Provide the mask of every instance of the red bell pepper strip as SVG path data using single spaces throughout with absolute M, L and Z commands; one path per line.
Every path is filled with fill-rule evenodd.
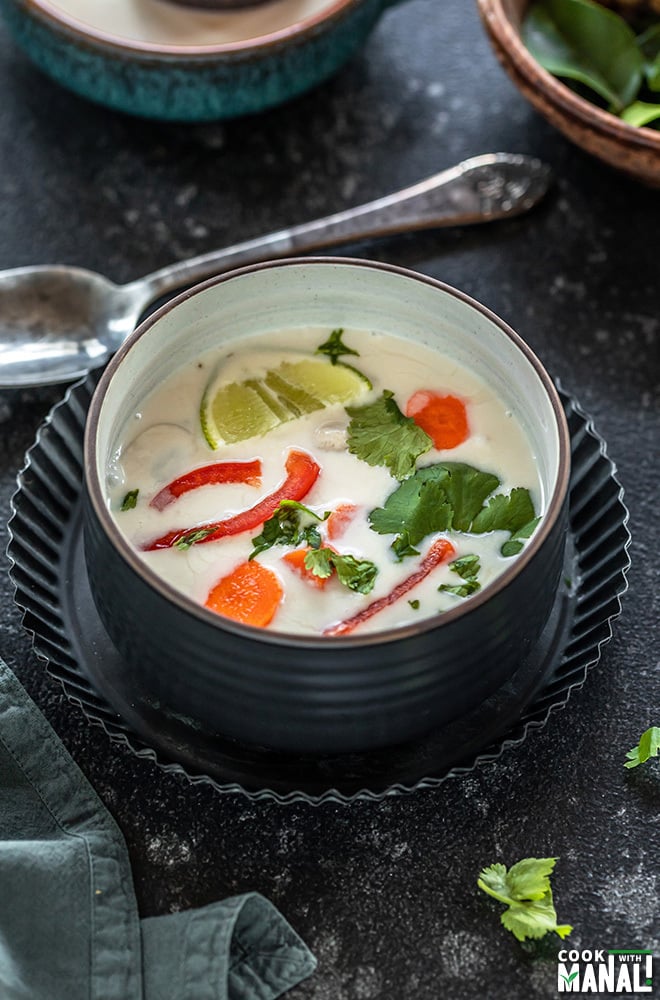
M 261 485 L 261 463 L 259 459 L 245 461 L 227 461 L 213 463 L 193 470 L 179 477 L 159 491 L 150 501 L 149 506 L 158 510 L 163 510 L 183 494 L 203 486 L 226 483 L 244 483 L 255 486 Z
M 271 494 L 265 497 L 254 506 L 227 519 L 172 531 L 142 546 L 142 551 L 152 551 L 172 547 L 180 543 L 187 547 L 187 536 L 196 536 L 191 543 L 201 544 L 254 529 L 272 516 L 282 500 L 286 499 L 301 501 L 308 493 L 316 481 L 320 472 L 320 467 L 308 453 L 292 449 L 287 457 L 285 465 L 287 476 L 283 483 Z
M 358 626 L 406 594 L 425 578 L 439 565 L 452 557 L 455 553 L 454 547 L 447 539 L 441 538 L 433 543 L 417 570 L 404 580 L 399 583 L 390 593 L 374 601 L 351 617 L 330 626 L 323 631 L 323 635 L 330 636 L 340 636 L 349 634 Z

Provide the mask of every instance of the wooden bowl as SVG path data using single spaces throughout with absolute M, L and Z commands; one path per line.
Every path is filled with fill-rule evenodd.
M 499 60 L 520 92 L 545 118 L 571 141 L 604 162 L 651 186 L 660 187 L 660 131 L 644 127 L 634 127 L 579 96 L 561 81 L 554 77 L 537 63 L 525 46 L 521 38 L 521 25 L 530 0 L 477 0 L 481 18 Z

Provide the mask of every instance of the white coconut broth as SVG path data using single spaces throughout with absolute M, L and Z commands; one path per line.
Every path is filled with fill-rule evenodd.
M 210 353 L 166 379 L 126 421 L 107 473 L 108 504 L 117 524 L 154 572 L 201 605 L 217 582 L 249 557 L 260 528 L 190 547 L 141 552 L 141 547 L 168 532 L 194 528 L 244 511 L 275 490 L 285 478 L 285 460 L 292 448 L 310 453 L 322 469 L 317 480 L 302 502 L 321 516 L 345 503 L 359 507 L 342 536 L 331 543 L 338 551 L 373 561 L 379 569 L 371 593 L 351 592 L 334 577 L 320 590 L 282 560 L 291 547 L 276 545 L 256 557 L 278 576 L 285 595 L 268 628 L 289 633 L 318 634 L 334 623 L 347 619 L 386 594 L 415 571 L 437 535 L 428 536 L 416 546 L 421 554 L 398 561 L 390 547 L 395 535 L 379 535 L 369 525 L 368 516 L 400 485 L 386 467 L 371 466 L 348 451 L 344 443 L 349 417 L 340 403 L 281 424 L 266 434 L 212 450 L 202 432 L 199 415 L 200 400 L 209 381 L 221 361 L 222 378 L 229 382 L 256 377 L 294 352 L 313 352 L 331 333 L 327 328 L 288 329 L 224 346 L 222 354 Z M 445 461 L 466 463 L 500 478 L 499 494 L 520 486 L 529 490 L 537 516 L 543 513 L 545 498 L 530 444 L 515 415 L 481 379 L 454 360 L 429 348 L 379 332 L 345 329 L 343 343 L 359 351 L 359 357 L 347 357 L 371 382 L 374 388 L 352 405 L 363 405 L 378 398 L 384 389 L 390 390 L 403 413 L 408 399 L 419 389 L 458 396 L 465 401 L 470 434 L 463 444 L 449 450 L 431 449 L 417 459 L 418 468 Z M 438 590 L 440 584 L 459 585 L 462 580 L 444 562 L 409 592 L 356 628 L 355 636 L 410 624 L 471 599 Z M 166 484 L 191 470 L 218 461 L 257 459 L 262 461 L 261 486 L 233 483 L 204 486 L 185 494 L 161 511 L 150 507 L 149 502 Z M 497 531 L 484 534 L 444 533 L 457 551 L 453 559 L 470 554 L 478 554 L 481 565 L 478 579 L 482 590 L 516 559 L 499 554 L 509 532 Z M 136 507 L 121 511 L 125 495 L 139 489 Z

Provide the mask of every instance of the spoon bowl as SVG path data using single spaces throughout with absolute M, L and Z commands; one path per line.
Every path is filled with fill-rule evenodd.
M 71 381 L 106 363 L 133 330 L 142 312 L 156 299 L 224 271 L 240 266 L 411 230 L 490 221 L 529 210 L 545 193 L 551 180 L 549 168 L 536 159 L 520 155 L 498 153 L 472 158 L 403 190 L 349 210 L 177 263 L 125 285 L 118 285 L 96 272 L 71 266 L 41 266 L 21 268 L 0 272 L 0 388 L 22 388 Z
M 0 366 L 2 386 L 16 388 L 57 383 L 74 379 L 105 363 L 135 327 L 142 308 L 142 296 L 136 295 L 132 286 L 119 286 L 98 273 L 82 268 L 62 266 L 39 266 L 21 268 L 0 272 Z

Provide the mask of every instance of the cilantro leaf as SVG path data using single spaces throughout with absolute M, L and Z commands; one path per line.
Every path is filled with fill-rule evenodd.
M 497 476 L 463 463 L 446 462 L 438 467 L 449 474 L 444 483 L 448 498 L 454 510 L 452 528 L 457 531 L 475 530 L 470 526 L 481 510 L 486 498 L 501 484 Z
M 504 927 L 513 933 L 517 940 L 522 941 L 526 938 L 541 938 L 547 933 L 553 931 L 561 938 L 568 936 L 573 928 L 569 925 L 557 925 L 557 918 L 552 896 L 552 891 L 548 890 L 547 895 L 541 900 L 530 901 L 523 906 L 519 904 L 510 907 L 501 914 L 501 921 Z
M 526 938 L 540 938 L 550 931 L 557 933 L 562 939 L 572 932 L 571 925 L 558 925 L 549 876 L 554 868 L 557 858 L 526 858 L 513 865 L 508 871 L 504 865 L 497 863 L 481 871 L 477 884 L 482 890 L 507 906 L 501 917 L 502 924 L 521 942 Z
M 529 491 L 523 488 L 514 488 L 509 495 L 499 493 L 487 499 L 500 484 L 498 477 L 463 463 L 439 463 L 419 469 L 402 482 L 387 499 L 383 507 L 374 509 L 369 515 L 370 526 L 379 534 L 397 533 L 392 548 L 399 558 L 416 553 L 415 547 L 426 535 L 442 531 L 456 531 L 479 534 L 497 530 L 510 531 L 510 537 L 500 548 L 504 556 L 515 555 L 523 548 L 523 539 L 530 537 L 538 523 Z
M 449 569 L 465 580 L 477 577 L 480 570 L 480 559 L 478 555 L 474 554 L 468 554 L 455 560 L 449 565 Z
M 518 900 L 541 900 L 550 889 L 550 876 L 555 866 L 556 858 L 526 858 L 513 865 L 509 870 L 506 877 L 506 881 L 513 899 Z
M 306 568 L 321 578 L 326 578 L 331 575 L 333 568 L 336 570 L 339 581 L 350 590 L 364 594 L 369 593 L 373 588 L 378 569 L 374 563 L 369 560 L 360 560 L 349 554 L 340 554 L 327 547 L 322 547 L 317 550 L 312 549 L 306 554 L 304 562 Z
M 409 531 L 405 530 L 392 542 L 391 547 L 399 562 L 405 557 L 419 555 L 419 551 L 410 542 Z
M 453 530 L 467 531 L 482 507 L 484 500 L 499 484 L 499 479 L 493 475 L 461 463 L 445 463 L 430 465 L 420 469 L 402 483 L 387 499 L 383 507 L 372 511 L 368 518 L 378 534 L 408 531 L 411 544 L 416 544 L 433 531 Z
M 338 358 L 343 355 L 350 355 L 359 356 L 359 352 L 350 348 L 342 342 L 343 328 L 339 328 L 332 331 L 328 340 L 319 346 L 316 350 L 315 354 L 324 354 L 330 357 L 331 365 L 336 365 Z
M 627 761 L 623 764 L 627 768 L 632 768 L 646 762 L 652 757 L 657 757 L 660 753 L 660 727 L 651 727 L 644 732 L 636 746 L 627 751 L 626 755 Z
M 290 499 L 282 499 L 279 503 L 278 509 L 285 510 L 294 510 L 306 515 L 319 522 L 327 520 L 330 515 L 331 511 L 326 511 L 322 516 L 317 514 L 310 508 L 298 501 Z
M 481 585 L 476 578 L 470 578 L 463 583 L 456 585 L 442 584 L 438 587 L 438 591 L 450 593 L 456 596 L 464 598 L 467 597 L 481 589 Z
M 305 557 L 305 567 L 310 571 L 320 578 L 325 579 L 331 576 L 334 568 L 333 555 L 333 551 L 325 546 L 319 548 L 310 550 Z
M 121 512 L 127 511 L 136 507 L 139 493 L 139 489 L 135 489 L 126 493 L 122 501 L 120 508 Z
M 186 551 L 195 544 L 202 541 L 206 538 L 215 533 L 216 528 L 201 528 L 191 530 L 182 536 L 174 543 L 174 547 L 182 551 Z
M 334 552 L 332 559 L 340 582 L 350 590 L 364 594 L 371 592 L 378 570 L 375 564 L 369 560 L 360 560 L 349 554 L 341 555 Z
M 497 494 L 490 499 L 487 505 L 477 515 L 469 529 L 474 533 L 479 534 L 496 530 L 508 530 L 512 537 L 500 547 L 502 555 L 509 556 L 517 554 L 523 548 L 521 539 L 530 537 L 538 522 L 529 491 L 522 488 L 514 488 L 509 495 Z
M 397 480 L 404 480 L 414 472 L 416 459 L 432 447 L 432 439 L 413 420 L 402 413 L 389 390 L 384 390 L 380 398 L 372 403 L 361 406 L 346 407 L 346 411 L 351 419 L 348 428 L 348 451 L 373 466 L 386 466 Z
M 378 534 L 399 533 L 399 537 L 392 546 L 399 558 L 417 553 L 414 547 L 429 534 L 447 530 L 452 526 L 453 509 L 450 503 L 441 477 L 422 469 L 406 480 L 388 497 L 383 507 L 373 510 L 369 515 L 369 523 Z M 436 465 L 427 468 L 437 470 Z
M 252 539 L 253 550 L 249 557 L 250 560 L 262 552 L 277 544 L 288 545 L 296 545 L 304 543 L 317 550 L 323 542 L 315 522 L 322 522 L 329 517 L 329 510 L 321 517 L 309 508 L 297 501 L 285 499 L 281 501 L 273 515 L 263 523 L 261 533 Z
M 442 592 L 447 592 L 460 597 L 467 597 L 481 589 L 481 585 L 478 580 L 478 574 L 480 570 L 480 560 L 478 555 L 474 554 L 468 554 L 455 560 L 449 565 L 449 569 L 461 577 L 465 581 L 461 584 L 455 585 L 442 584 L 437 589 Z

